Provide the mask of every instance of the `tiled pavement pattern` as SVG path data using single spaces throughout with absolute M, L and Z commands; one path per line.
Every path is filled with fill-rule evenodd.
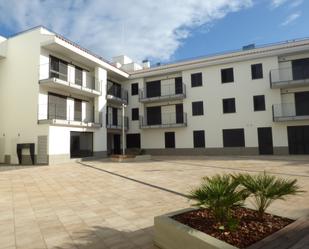
M 89 161 L 82 164 L 76 163 L 55 166 L 27 167 L 12 167 L 0 166 L 0 249 L 43 249 L 47 248 L 60 249 L 92 249 L 96 248 L 123 249 L 137 248 L 144 249 L 157 248 L 152 245 L 152 228 L 154 216 L 190 206 L 190 204 L 184 196 L 192 187 L 198 184 L 202 176 L 228 172 L 260 172 L 264 170 L 286 177 L 297 178 L 303 189 L 308 191 L 299 196 L 289 198 L 287 202 L 279 201 L 272 206 L 269 211 L 278 214 L 296 218 L 309 215 L 309 157 L 177 157 L 156 157 L 153 161 L 133 163 L 114 163 L 107 161 Z

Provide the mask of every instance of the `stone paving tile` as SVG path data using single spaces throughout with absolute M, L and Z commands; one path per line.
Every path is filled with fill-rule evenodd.
M 202 176 L 220 173 L 229 173 L 246 172 L 253 173 L 265 171 L 285 177 L 297 178 L 300 184 L 306 192 L 301 195 L 288 198 L 288 203 L 281 201 L 275 202 L 268 211 L 293 218 L 309 215 L 309 157 L 238 157 L 155 157 L 153 161 L 133 163 L 113 163 L 108 160 L 86 162 L 86 166 L 76 163 L 53 166 L 35 167 L 0 166 L 0 249 L 97 249 L 130 249 L 156 249 L 152 242 L 153 230 L 153 217 L 179 209 L 186 208 L 191 204 L 184 196 L 191 189 L 199 183 Z

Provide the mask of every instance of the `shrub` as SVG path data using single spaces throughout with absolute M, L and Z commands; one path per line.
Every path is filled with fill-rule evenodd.
M 255 175 L 245 174 L 241 174 L 233 176 L 235 180 L 240 182 L 251 194 L 253 197 L 253 202 L 257 209 L 260 217 L 262 219 L 264 214 L 266 210 L 274 201 L 279 199 L 284 200 L 286 196 L 290 195 L 294 195 L 300 192 L 303 192 L 297 184 L 297 180 L 295 179 L 291 180 L 278 177 L 271 175 L 267 175 L 265 171 L 264 173 Z
M 240 187 L 239 183 L 236 179 L 229 175 L 216 175 L 212 177 L 203 177 L 201 186 L 191 191 L 189 198 L 197 201 L 196 205 L 201 207 L 205 207 L 211 210 L 218 221 L 223 222 L 230 222 L 231 218 L 230 214 L 231 208 L 238 206 L 242 206 L 245 199 L 249 196 L 249 192 L 245 189 Z

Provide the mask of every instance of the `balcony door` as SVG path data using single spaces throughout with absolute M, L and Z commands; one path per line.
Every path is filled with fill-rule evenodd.
M 82 86 L 82 79 L 83 69 L 79 67 L 75 66 L 75 84 Z
M 183 108 L 183 104 L 177 104 L 175 105 L 176 115 L 176 123 L 179 124 L 184 123 L 184 119 Z
M 82 119 L 82 101 L 78 99 L 74 99 L 74 121 L 81 121 Z
M 309 79 L 309 58 L 307 58 L 303 59 L 294 60 L 293 59 L 292 64 L 293 80 L 296 80 Z
M 159 125 L 163 122 L 162 121 L 161 106 L 157 106 L 153 107 L 147 107 L 147 125 Z
M 68 63 L 64 61 L 53 56 L 50 56 L 50 78 L 57 78 L 66 81 L 68 80 Z
M 296 116 L 304 116 L 309 115 L 309 91 L 305 92 L 299 92 L 295 93 L 295 100 Z
M 48 119 L 57 119 L 66 120 L 67 118 L 67 98 L 64 96 L 52 93 L 48 93 Z
M 182 77 L 176 77 L 175 80 L 175 94 L 182 94 L 183 92 L 183 88 Z
M 113 107 L 112 110 L 112 124 L 113 126 L 117 126 L 118 124 L 118 109 Z
M 146 85 L 146 90 L 147 98 L 156 97 L 162 96 L 161 95 L 161 82 L 159 81 L 150 81 L 152 82 L 147 82 Z

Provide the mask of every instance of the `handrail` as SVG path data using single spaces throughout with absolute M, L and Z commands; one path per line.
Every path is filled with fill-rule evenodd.
M 156 115 L 152 115 L 152 116 L 148 118 L 146 114 L 145 117 L 141 116 L 140 117 L 140 125 L 141 127 L 154 126 L 160 126 L 160 127 L 176 125 L 186 125 L 187 123 L 187 113 L 184 112 L 180 113 L 173 112 L 169 112 L 167 113 L 163 113 Z
M 90 123 L 99 123 L 100 125 L 100 122 L 95 122 L 94 112 L 92 107 L 86 108 L 86 110 L 84 113 L 82 110 L 78 110 L 72 106 L 68 106 L 64 104 L 56 103 L 50 103 L 46 104 L 39 104 L 38 107 L 38 119 L 39 121 L 48 120 L 61 120 L 73 122 Z
M 148 92 L 147 91 L 147 87 L 145 87 L 141 89 L 139 89 L 139 99 L 159 98 L 172 97 L 172 96 L 183 95 L 185 96 L 186 92 L 186 86 L 183 82 L 180 88 L 179 86 L 178 89 L 175 85 L 175 83 L 171 83 L 169 84 L 161 84 L 160 89 L 160 93 Z
M 73 72 L 69 72 L 69 68 L 68 64 L 63 63 L 59 62 L 59 70 L 53 69 L 52 70 L 51 63 L 40 64 L 40 80 L 52 79 L 53 78 L 59 79 L 74 85 L 76 86 L 80 86 L 81 91 L 82 90 L 87 90 L 87 89 L 96 91 L 101 92 L 101 90 L 102 80 L 99 80 L 89 72 L 83 71 L 82 78 L 83 79 L 76 79 L 75 76 L 74 71 L 75 73 L 75 67 Z

